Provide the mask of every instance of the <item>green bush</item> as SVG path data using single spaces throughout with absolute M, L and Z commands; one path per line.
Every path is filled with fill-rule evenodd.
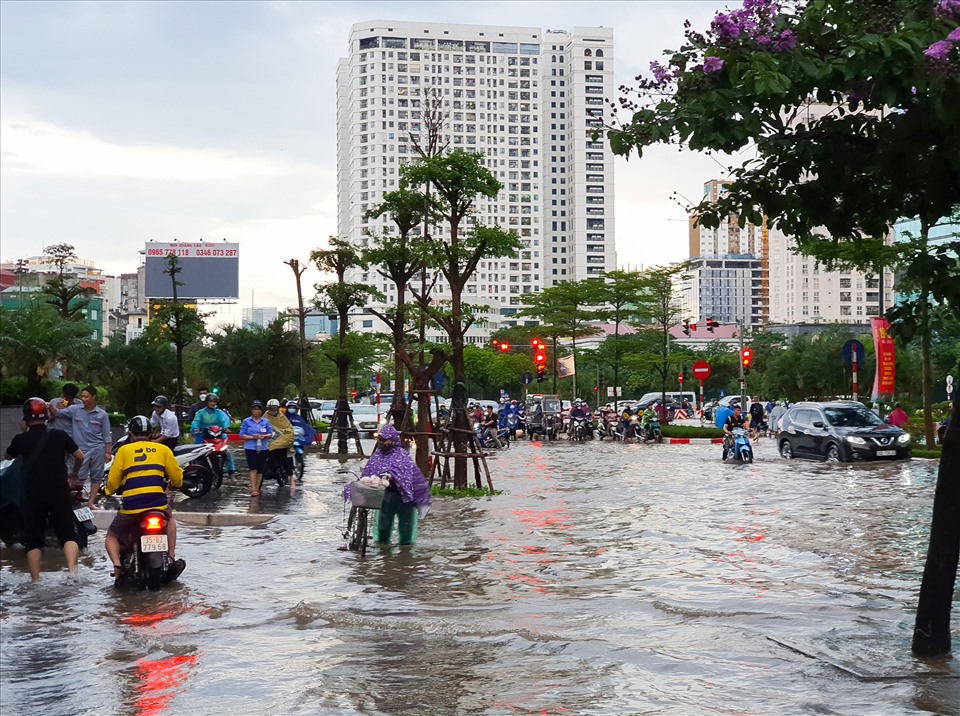
M 688 426 L 666 425 L 661 428 L 662 433 L 665 437 L 686 438 L 720 438 L 724 436 L 723 430 L 715 427 L 707 427 L 703 428 Z
M 912 457 L 917 458 L 930 458 L 937 459 L 941 458 L 942 450 L 941 446 L 938 445 L 931 448 L 914 446 L 911 450 Z
M 124 414 L 115 412 L 108 412 L 109 421 L 111 426 L 116 427 L 125 427 L 128 421 L 127 417 Z

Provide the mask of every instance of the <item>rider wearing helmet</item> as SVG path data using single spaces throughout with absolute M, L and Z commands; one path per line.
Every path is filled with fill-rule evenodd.
M 138 415 L 129 421 L 127 428 L 128 442 L 118 449 L 108 475 L 105 491 L 106 496 L 122 492 L 122 505 L 109 528 L 105 540 L 105 549 L 113 564 L 115 583 L 122 579 L 122 568 L 120 560 L 120 540 L 129 541 L 132 534 L 138 527 L 141 513 L 150 510 L 168 511 L 168 552 L 171 562 L 166 580 L 176 579 L 185 567 L 185 560 L 175 558 L 176 532 L 175 521 L 169 507 L 167 487 L 178 488 L 182 485 L 183 473 L 170 449 L 164 444 L 149 441 L 150 425 L 148 418 Z
M 313 443 L 316 438 L 316 432 L 303 417 L 298 414 L 298 403 L 294 400 L 288 400 L 285 406 L 285 413 L 295 432 L 295 436 L 298 429 L 303 432 L 301 438 L 304 445 L 309 445 Z
M 174 412 L 168 409 L 169 403 L 168 399 L 163 395 L 159 395 L 151 402 L 154 409 L 149 418 L 150 426 L 154 430 L 159 428 L 160 436 L 157 441 L 165 445 L 172 450 L 178 445 L 180 434 L 180 425 Z
M 33 581 L 38 581 L 42 552 L 48 518 L 63 548 L 69 572 L 76 575 L 79 546 L 76 539 L 72 501 L 64 456 L 73 455 L 74 467 L 70 477 L 76 479 L 84 457 L 71 435 L 61 430 L 48 428 L 46 424 L 48 416 L 47 404 L 40 398 L 29 398 L 23 406 L 23 418 L 28 430 L 14 436 L 6 452 L 11 459 L 23 455 L 23 517 L 28 567 Z
M 207 427 L 218 426 L 225 431 L 230 428 L 231 422 L 229 415 L 218 407 L 219 397 L 216 393 L 210 392 L 204 395 L 205 407 L 197 412 L 191 425 L 191 433 L 193 434 L 195 445 L 204 442 L 204 432 Z M 232 477 L 236 470 L 234 458 L 228 449 L 226 453 L 225 466 L 228 476 Z

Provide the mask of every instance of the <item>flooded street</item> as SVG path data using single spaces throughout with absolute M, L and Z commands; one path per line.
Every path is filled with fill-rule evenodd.
M 754 465 L 721 465 L 718 446 L 520 443 L 489 461 L 500 497 L 435 501 L 415 548 L 371 548 L 365 560 L 339 550 L 343 518 L 342 485 L 350 479 L 336 462 L 309 455 L 304 487 L 293 496 L 268 485 L 254 505 L 246 495 L 246 477 L 201 500 L 177 503 L 180 510 L 276 513 L 260 526 L 195 527 L 180 523 L 177 551 L 188 564 L 181 580 L 157 593 L 114 592 L 101 532 L 92 538 L 79 586 L 66 582 L 61 555 L 48 549 L 42 583 L 30 585 L 23 551 L 2 548 L 0 710 L 4 714 L 582 714 L 960 714 L 960 670 L 956 661 L 915 662 L 908 654 L 937 474 L 933 460 L 855 467 L 781 460 L 770 441 L 760 443 Z M 954 648 L 960 651 L 960 613 L 954 613 Z

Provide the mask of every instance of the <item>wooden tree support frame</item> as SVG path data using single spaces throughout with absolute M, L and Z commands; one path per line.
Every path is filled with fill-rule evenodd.
M 325 439 L 321 448 L 321 453 L 346 457 L 365 457 L 364 453 L 360 440 L 359 431 L 354 422 L 352 410 L 342 411 L 338 400 L 338 404 L 335 408 L 332 418 L 332 422 L 327 431 Z M 356 449 L 356 453 L 331 453 L 330 449 L 332 441 L 333 435 L 345 432 L 348 440 L 352 438 L 355 443 Z M 348 427 L 344 428 L 339 427 L 340 423 L 340 415 L 345 413 L 347 417 Z
M 492 493 L 494 489 L 490 472 L 486 460 L 487 454 L 480 445 L 474 430 L 465 430 L 449 427 L 438 432 L 439 439 L 435 440 L 437 446 L 432 454 L 433 462 L 428 483 L 432 487 L 439 473 L 440 489 L 446 488 L 448 481 L 452 484 L 453 480 L 449 464 L 451 458 L 464 457 L 472 460 L 476 487 L 482 489 L 483 485 L 481 469 L 486 480 L 488 490 Z M 468 433 L 467 438 L 468 451 L 464 453 L 455 453 L 454 438 L 454 432 Z M 469 420 L 465 408 L 459 408 L 460 412 Z M 454 422 L 453 414 L 451 414 L 451 427 Z

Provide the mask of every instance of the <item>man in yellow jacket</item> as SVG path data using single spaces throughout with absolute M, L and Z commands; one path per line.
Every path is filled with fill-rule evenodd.
M 115 579 L 121 574 L 120 539 L 127 540 L 131 532 L 137 528 L 141 513 L 150 510 L 161 510 L 170 512 L 167 487 L 178 488 L 182 485 L 183 473 L 172 452 L 166 445 L 149 441 L 150 426 L 147 417 L 135 416 L 128 425 L 129 442 L 118 449 L 109 471 L 105 492 L 106 496 L 122 492 L 122 506 L 109 528 L 105 541 L 105 550 L 113 563 Z M 175 558 L 176 530 L 175 521 L 170 513 L 168 521 L 168 552 L 172 563 L 170 567 L 170 579 L 176 578 L 185 569 L 185 560 Z
M 292 425 L 289 420 L 280 410 L 280 400 L 271 398 L 267 403 L 267 411 L 265 416 L 272 426 L 275 437 L 268 445 L 268 460 L 272 461 L 277 470 L 282 471 L 290 481 L 292 491 L 296 485 L 293 476 L 292 460 L 288 455 L 289 448 L 293 447 L 294 433 Z

